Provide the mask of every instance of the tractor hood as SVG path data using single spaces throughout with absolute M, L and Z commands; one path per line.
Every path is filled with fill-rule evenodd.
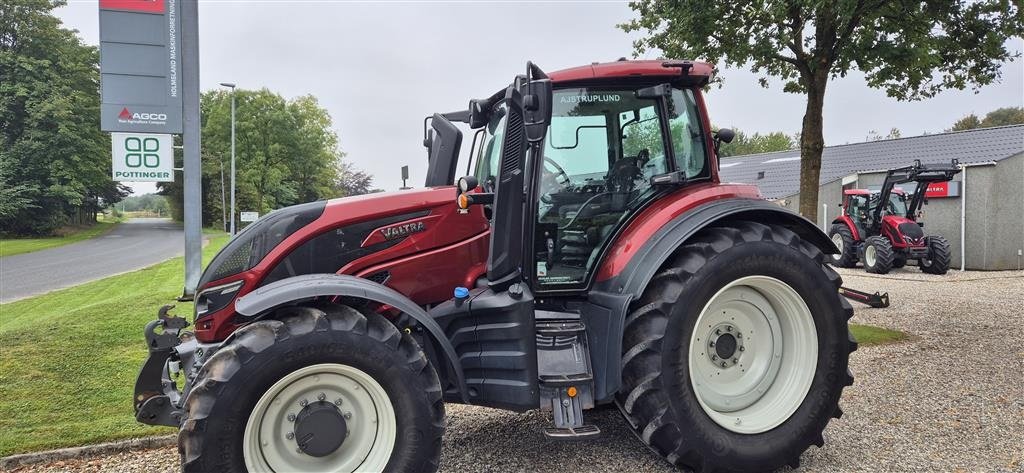
M 468 239 L 488 231 L 488 223 L 479 206 L 466 214 L 458 214 L 455 199 L 457 194 L 455 186 L 430 188 L 378 193 L 322 201 L 283 208 L 268 214 L 244 229 L 214 258 L 204 272 L 199 285 L 199 291 L 245 281 L 238 296 L 271 282 L 293 276 L 315 273 L 333 273 L 356 274 L 362 269 L 388 261 Z

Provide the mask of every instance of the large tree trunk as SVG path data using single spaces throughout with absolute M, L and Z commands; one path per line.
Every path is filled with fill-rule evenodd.
M 823 100 L 828 76 L 824 81 L 815 80 L 816 83 L 808 87 L 806 111 L 803 120 L 800 140 L 801 154 L 801 162 L 799 196 L 799 211 L 805 217 L 817 223 L 819 180 L 821 165 L 821 157 L 824 146 L 823 133 Z

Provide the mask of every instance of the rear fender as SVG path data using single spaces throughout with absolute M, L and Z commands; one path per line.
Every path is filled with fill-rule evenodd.
M 454 348 L 439 325 L 417 304 L 400 293 L 388 287 L 366 279 L 349 275 L 329 274 L 309 274 L 284 279 L 271 283 L 241 297 L 235 303 L 235 309 L 238 314 L 253 319 L 284 305 L 317 297 L 330 296 L 350 297 L 362 299 L 393 307 L 417 321 L 427 332 L 442 352 L 454 375 L 456 383 L 464 402 L 468 402 L 468 393 L 466 383 Z
M 854 241 L 858 241 L 862 240 L 858 230 L 852 219 L 849 215 L 843 215 L 838 217 L 832 221 L 832 224 L 842 224 L 846 226 L 851 232 Z
M 600 403 L 610 400 L 621 384 L 621 363 L 623 326 L 632 302 L 638 300 L 653 277 L 677 249 L 702 229 L 724 220 L 742 220 L 782 226 L 789 229 L 827 254 L 836 254 L 838 250 L 825 233 L 812 222 L 793 212 L 770 202 L 745 198 L 729 198 L 703 204 L 672 219 L 644 243 L 620 272 L 612 277 L 596 283 L 588 298 L 582 314 L 590 340 L 602 340 L 606 343 L 591 343 L 591 356 L 594 361 L 596 397 Z
M 791 211 L 770 202 L 745 198 L 733 198 L 713 201 L 699 206 L 680 215 L 668 222 L 645 242 L 625 267 L 616 276 L 596 283 L 595 289 L 639 298 L 647 284 L 678 247 L 702 229 L 722 220 L 744 220 L 785 227 L 817 247 L 825 254 L 836 254 L 838 250 L 825 233 L 809 220 Z

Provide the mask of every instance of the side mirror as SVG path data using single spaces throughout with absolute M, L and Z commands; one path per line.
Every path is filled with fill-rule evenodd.
M 732 129 L 728 128 L 720 128 L 715 135 L 717 141 L 727 143 L 731 143 L 735 137 L 735 133 Z
M 533 143 L 541 141 L 545 136 L 547 127 L 551 117 L 552 111 L 551 99 L 553 94 L 553 88 L 550 79 L 545 78 L 531 81 L 526 86 L 526 90 L 523 99 L 523 115 L 526 135 L 529 142 Z

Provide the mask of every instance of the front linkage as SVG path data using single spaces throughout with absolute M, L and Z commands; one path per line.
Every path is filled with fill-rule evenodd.
M 186 319 L 168 314 L 173 305 L 165 305 L 159 309 L 158 318 L 147 324 L 144 330 L 149 355 L 142 367 L 136 381 L 134 395 L 134 406 L 137 420 L 142 423 L 153 425 L 179 426 L 183 415 L 181 403 L 184 397 L 184 389 L 179 390 L 175 379 L 181 372 L 182 366 L 186 367 L 186 372 L 192 372 L 192 368 L 199 364 L 204 356 L 204 347 L 197 342 L 190 332 L 182 332 L 189 324 Z M 187 374 L 186 379 L 192 376 Z

